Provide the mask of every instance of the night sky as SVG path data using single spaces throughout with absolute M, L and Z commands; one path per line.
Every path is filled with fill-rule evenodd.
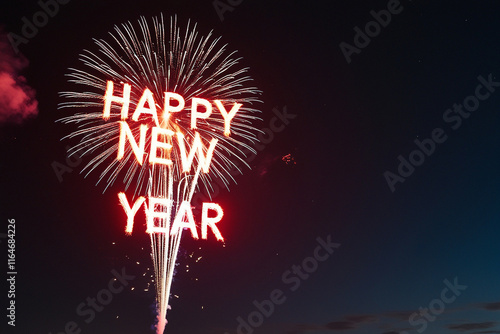
M 80 172 L 91 157 L 67 161 L 66 146 L 76 142 L 60 139 L 76 128 L 55 122 L 73 111 L 58 108 L 60 91 L 67 90 L 67 69 L 79 66 L 78 55 L 85 49 L 94 48 L 92 38 L 105 38 L 114 25 L 158 15 L 177 15 L 182 27 L 188 19 L 198 23 L 198 30 L 205 35 L 211 30 L 241 56 L 261 94 L 262 121 L 256 127 L 277 129 L 258 147 L 258 154 L 228 188 L 219 190 L 213 200 L 224 208 L 225 216 L 218 225 L 226 240 L 223 244 L 210 235 L 208 240 L 193 240 L 187 232 L 182 239 L 165 334 L 293 334 L 500 333 L 500 242 L 500 173 L 500 26 L 498 1 L 273 1 L 154 1 L 76 0 L 63 2 L 37 33 L 18 44 L 19 54 L 15 53 L 5 34 L 23 35 L 22 29 L 43 6 L 35 0 L 15 0 L 0 4 L 0 23 L 3 27 L 0 80 L 6 72 L 37 92 L 38 115 L 9 117 L 9 95 L 4 80 L 0 86 L 0 178 L 2 278 L 7 279 L 8 222 L 15 219 L 16 235 L 15 327 L 8 325 L 8 286 L 2 288 L 2 333 L 55 334 L 154 333 L 155 295 L 151 279 L 152 269 L 149 236 L 140 229 L 128 237 L 124 232 L 126 217 L 116 195 L 124 186 L 119 182 L 105 192 L 96 172 L 85 178 Z M 95 310 L 87 303 L 99 294 L 112 297 L 106 305 L 98 304 Z M 7 65 L 23 57 L 29 64 L 10 73 Z M 59 178 L 53 167 L 60 164 L 68 168 Z M 112 280 L 118 275 L 123 277 L 119 284 Z

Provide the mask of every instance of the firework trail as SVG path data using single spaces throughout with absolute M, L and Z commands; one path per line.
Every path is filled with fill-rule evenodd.
M 80 138 L 79 143 L 72 147 L 69 153 L 92 157 L 82 172 L 89 173 L 100 170 L 99 182 L 106 183 L 104 191 L 119 180 L 136 196 L 146 195 L 171 200 L 169 205 L 160 207 L 165 217 L 156 221 L 157 226 L 167 228 L 184 201 L 190 202 L 194 192 L 203 186 L 209 194 L 213 178 L 219 178 L 227 187 L 233 179 L 229 172 L 238 165 L 235 161 L 239 160 L 245 164 L 245 151 L 255 153 L 251 146 L 256 142 L 257 129 L 251 124 L 260 119 L 255 115 L 261 111 L 254 108 L 260 92 L 256 87 L 248 86 L 251 79 L 246 73 L 248 69 L 238 66 L 240 58 L 234 58 L 236 52 L 228 52 L 225 45 L 219 46 L 220 38 L 213 38 L 211 31 L 207 36 L 200 36 L 195 26 L 188 22 L 184 30 L 178 27 L 176 16 L 170 19 L 170 29 L 166 32 L 163 15 L 148 22 L 143 16 L 135 26 L 129 22 L 116 27 L 109 34 L 109 40 L 94 40 L 98 52 L 86 50 L 79 56 L 84 69 L 72 68 L 67 76 L 70 83 L 79 87 L 73 91 L 60 92 L 60 96 L 65 99 L 59 108 L 77 108 L 80 112 L 59 121 L 76 124 L 79 128 L 64 138 Z M 114 95 L 125 96 L 125 83 L 139 90 L 131 89 L 129 107 L 133 109 L 140 105 L 142 89 L 149 89 L 153 95 L 157 110 L 163 110 L 159 102 L 164 100 L 165 92 L 175 92 L 188 101 L 194 98 L 242 104 L 231 122 L 230 136 L 223 115 L 215 113 L 208 119 L 200 119 L 194 130 L 191 125 L 191 106 L 186 105 L 182 112 L 165 113 L 155 118 L 142 116 L 129 127 L 137 143 L 141 137 L 141 127 L 145 124 L 183 134 L 179 143 L 193 149 L 197 136 L 203 142 L 217 140 L 210 166 L 210 173 L 203 172 L 203 159 L 194 156 L 193 167 L 189 172 L 183 171 L 179 162 L 183 159 L 181 145 L 173 145 L 168 156 L 162 155 L 174 162 L 170 165 L 138 163 L 130 144 L 126 147 L 122 159 L 117 159 L 118 143 L 120 139 L 121 114 L 120 105 L 111 105 L 109 119 L 103 119 L 103 93 L 108 87 L 109 82 L 114 83 Z M 171 284 L 182 233 L 182 228 L 178 233 L 150 233 L 154 268 L 158 317 L 157 333 L 164 333 Z M 152 135 L 148 132 L 142 161 L 149 161 Z M 167 137 L 167 144 L 172 144 L 172 138 Z

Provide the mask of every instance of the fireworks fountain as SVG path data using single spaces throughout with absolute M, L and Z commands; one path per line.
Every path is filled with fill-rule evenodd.
M 98 182 L 106 183 L 104 191 L 121 178 L 126 191 L 132 191 L 136 199 L 131 206 L 124 192 L 120 192 L 119 199 L 127 216 L 126 233 L 132 233 L 134 215 L 144 203 L 147 219 L 147 231 L 150 235 L 155 276 L 157 311 L 157 334 L 164 332 L 172 279 L 183 230 L 188 228 L 195 239 L 198 235 L 190 205 L 192 195 L 202 187 L 210 194 L 212 179 L 219 178 L 227 187 L 233 178 L 228 172 L 236 166 L 237 159 L 245 164 L 245 151 L 256 153 L 252 148 L 258 130 L 252 125 L 258 118 L 259 110 L 255 108 L 260 92 L 256 87 L 248 86 L 251 80 L 246 69 L 238 66 L 240 58 L 234 58 L 237 52 L 227 52 L 226 45 L 220 46 L 220 37 L 214 39 L 211 32 L 203 38 L 189 21 L 184 31 L 178 26 L 176 17 L 170 18 L 170 30 L 166 31 L 163 15 L 149 21 L 142 17 L 136 26 L 129 22 L 116 27 L 109 34 L 109 41 L 103 39 L 95 40 L 98 52 L 86 50 L 80 55 L 82 69 L 72 68 L 67 76 L 69 82 L 78 88 L 73 91 L 60 92 L 60 96 L 65 99 L 59 108 L 77 108 L 79 112 L 59 120 L 64 123 L 74 123 L 79 128 L 64 138 L 80 138 L 79 142 L 71 148 L 70 153 L 91 157 L 82 172 L 89 173 L 101 169 Z M 209 227 L 219 241 L 224 239 L 215 224 L 223 217 L 222 209 L 216 203 L 203 203 L 201 235 L 206 240 Z M 216 217 L 210 217 L 209 212 L 216 212 Z M 133 115 L 129 118 L 129 110 L 134 110 Z

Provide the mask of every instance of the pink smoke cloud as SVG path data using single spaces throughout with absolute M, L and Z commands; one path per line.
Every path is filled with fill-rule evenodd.
M 18 124 L 26 119 L 34 117 L 38 114 L 38 103 L 35 97 L 36 91 L 28 85 L 25 78 L 20 73 L 23 69 L 27 67 L 29 63 L 27 59 L 21 55 L 16 55 L 8 41 L 6 34 L 0 28 L 0 123 L 14 123 Z

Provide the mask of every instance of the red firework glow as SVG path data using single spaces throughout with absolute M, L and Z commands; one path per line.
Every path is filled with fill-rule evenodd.
M 169 32 L 165 30 L 162 16 L 149 23 L 143 17 L 139 22 L 140 29 L 136 31 L 131 22 L 116 28 L 111 42 L 96 39 L 99 55 L 88 50 L 80 57 L 86 69 L 72 69 L 69 81 L 85 89 L 60 93 L 67 101 L 60 104 L 61 108 L 79 108 L 87 111 L 63 118 L 61 122 L 77 124 L 79 128 L 66 137 L 79 137 L 81 141 L 70 149 L 69 153 L 92 157 L 83 170 L 89 173 L 102 167 L 99 180 L 107 183 L 106 189 L 121 177 L 126 191 L 132 188 L 134 195 L 130 198 L 122 191 L 117 195 L 126 215 L 126 234 L 132 234 L 136 214 L 143 207 L 145 211 L 155 278 L 157 313 L 156 334 L 164 333 L 172 281 L 183 231 L 188 230 L 194 239 L 207 239 L 210 232 L 219 241 L 225 240 L 217 226 L 225 214 L 217 203 L 202 203 L 199 229 L 190 203 L 194 193 L 203 186 L 210 195 L 215 177 L 227 187 L 233 178 L 230 171 L 239 167 L 235 160 L 249 167 L 245 160 L 247 152 L 256 153 L 252 146 L 258 141 L 254 121 L 259 120 L 254 104 L 262 102 L 256 97 L 261 93 L 256 87 L 247 85 L 252 79 L 245 74 L 248 69 L 237 66 L 240 58 L 233 58 L 235 52 L 226 53 L 226 46 L 216 47 L 220 38 L 212 39 L 212 33 L 203 38 L 188 24 L 184 34 L 177 25 L 176 18 L 172 18 Z
M 133 229 L 135 215 L 143 203 L 147 219 L 147 233 L 169 233 L 169 226 L 159 226 L 155 225 L 155 219 L 161 219 L 168 220 L 169 216 L 168 209 L 172 207 L 173 201 L 169 199 L 149 197 L 149 207 L 144 197 L 139 197 L 131 207 L 125 195 L 122 191 L 119 195 L 120 202 L 124 209 L 127 216 L 127 220 L 126 233 L 131 234 Z M 202 239 L 207 239 L 207 231 L 209 226 L 218 240 L 222 241 L 224 240 L 219 230 L 215 224 L 219 222 L 223 216 L 223 210 L 217 203 L 204 203 L 202 206 L 202 214 L 201 223 Z M 170 235 L 176 235 L 181 229 L 185 228 L 190 230 L 191 234 L 194 239 L 199 239 L 190 203 L 187 201 L 183 201 L 179 208 L 170 231 Z M 214 217 L 209 217 L 208 210 L 214 211 L 218 214 Z M 157 211 L 157 206 L 162 206 L 168 210 Z
M 119 198 L 127 216 L 127 223 L 126 232 L 130 234 L 133 228 L 134 218 L 140 206 L 144 203 L 147 220 L 147 233 L 168 233 L 175 236 L 181 228 L 189 229 L 193 238 L 199 239 L 189 201 L 182 201 L 169 232 L 169 222 L 170 214 L 169 209 L 174 204 L 172 199 L 149 197 L 149 207 L 145 202 L 145 197 L 138 197 L 133 206 L 130 206 L 125 194 L 121 192 Z M 149 163 L 169 165 L 173 164 L 170 156 L 172 137 L 176 134 L 181 155 L 182 171 L 187 174 L 192 168 L 192 163 L 196 153 L 203 173 L 208 173 L 210 164 L 217 141 L 214 137 L 210 143 L 210 147 L 206 149 L 201 141 L 199 133 L 195 131 L 195 135 L 189 154 L 186 153 L 185 140 L 183 133 L 179 131 L 175 133 L 170 130 L 158 126 L 152 128 Z M 131 89 L 131 84 L 124 84 L 122 97 L 113 95 L 114 85 L 112 81 L 108 81 L 104 101 L 103 120 L 109 120 L 112 102 L 121 105 L 120 137 L 117 160 L 121 160 L 124 156 L 127 139 L 138 163 L 142 165 L 144 156 L 146 133 L 149 129 L 147 125 L 141 124 L 140 129 L 140 139 L 138 145 L 126 121 L 128 119 Z M 201 224 L 202 238 L 207 240 L 207 230 L 209 226 L 217 239 L 223 241 L 223 237 L 215 224 L 222 219 L 223 211 L 217 203 L 203 203 Z M 137 122 L 143 114 L 150 116 L 156 125 L 160 125 L 155 101 L 151 91 L 146 87 L 132 116 L 132 120 Z M 191 129 L 196 129 L 197 118 L 208 119 L 212 112 L 212 105 L 208 100 L 200 98 L 192 98 L 191 111 Z M 163 111 L 162 125 L 168 123 L 170 113 L 182 111 L 185 105 L 185 100 L 181 95 L 171 92 L 165 92 L 165 99 Z M 220 100 L 216 100 L 215 103 L 224 119 L 224 136 L 230 136 L 230 123 L 242 104 L 234 103 L 229 114 Z M 166 226 L 155 226 L 154 222 L 157 218 L 167 220 Z M 216 211 L 216 217 L 208 217 L 208 209 Z M 157 205 L 163 206 L 166 210 L 155 211 Z M 171 99 L 176 100 L 177 106 L 170 106 Z M 203 106 L 204 112 L 199 111 L 199 106 Z M 162 150 L 160 156 L 158 156 L 158 150 Z M 166 141 L 161 141 L 162 134 Z M 205 156 L 204 150 L 208 152 Z

